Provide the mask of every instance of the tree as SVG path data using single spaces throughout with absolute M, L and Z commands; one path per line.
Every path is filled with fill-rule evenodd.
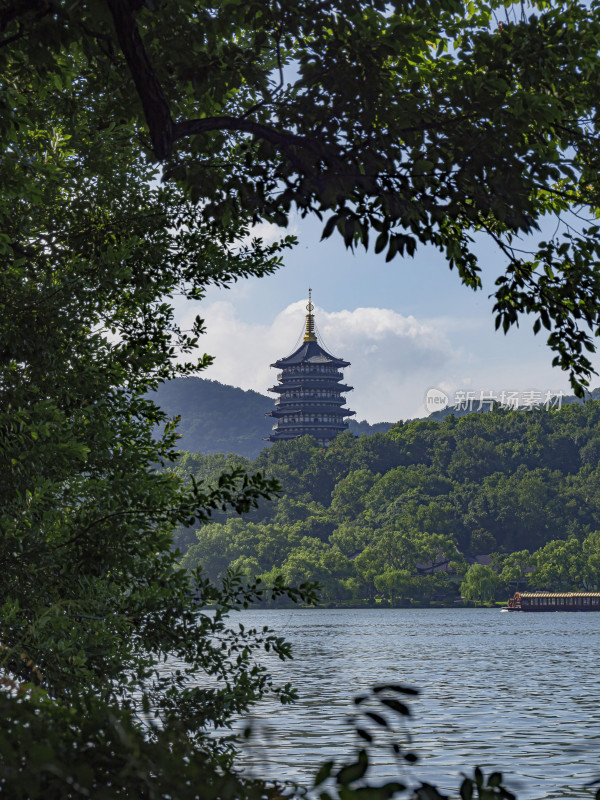
M 411 585 L 411 576 L 408 570 L 397 569 L 388 567 L 384 572 L 376 576 L 374 581 L 376 589 L 383 594 L 387 594 L 391 605 L 393 606 L 397 597 L 405 597 Z
M 376 480 L 376 476 L 366 469 L 352 471 L 344 478 L 336 484 L 332 494 L 331 508 L 343 519 L 352 520 L 356 519 L 364 509 L 365 497 L 372 487 Z
M 321 557 L 321 563 L 326 572 L 327 578 L 323 583 L 323 588 L 328 597 L 336 601 L 346 600 L 349 595 L 346 585 L 347 579 L 351 577 L 353 572 L 352 563 L 346 555 L 338 548 L 334 546 L 326 550 Z
M 568 591 L 577 588 L 583 588 L 585 562 L 581 543 L 573 538 L 566 541 L 558 540 L 550 541 L 534 554 L 536 562 L 535 568 L 530 579 L 532 585 L 538 589 L 559 591 L 564 590 Z
M 240 556 L 232 562 L 230 569 L 235 574 L 237 574 L 244 578 L 247 583 L 251 584 L 254 582 L 261 571 L 261 567 L 256 558 L 244 556 Z
M 594 531 L 588 535 L 582 544 L 582 548 L 585 560 L 584 569 L 584 584 L 587 589 L 592 589 L 597 590 L 600 585 L 600 531 Z
M 475 563 L 469 567 L 464 579 L 460 586 L 460 592 L 465 599 L 478 601 L 481 604 L 492 601 L 500 584 L 500 578 L 492 567 L 482 565 Z
M 448 561 L 458 558 L 456 551 L 456 545 L 452 538 L 441 534 L 415 531 L 411 533 L 411 543 L 414 549 L 416 559 L 425 564 L 427 569 L 433 574 L 436 562 L 440 559 L 445 559 Z
M 353 565 L 356 578 L 356 582 L 353 586 L 361 596 L 366 596 L 367 599 L 374 602 L 376 588 L 375 583 L 376 576 L 385 570 L 385 562 L 381 554 L 376 547 L 370 545 L 364 548 L 353 560 Z
M 346 522 L 339 525 L 329 538 L 330 543 L 335 546 L 345 555 L 350 558 L 355 557 L 358 553 L 364 549 L 366 545 L 374 539 L 374 531 L 370 529 L 361 528 L 351 523 Z
M 281 567 L 284 579 L 287 584 L 296 585 L 307 583 L 318 582 L 322 599 L 340 601 L 346 593 L 341 581 L 351 574 L 350 561 L 336 548 L 328 548 L 318 540 L 304 539 L 300 547 L 294 548 Z
M 212 488 L 192 480 L 186 485 L 166 469 L 175 458 L 175 428 L 147 397 L 147 391 L 175 374 L 186 375 L 210 361 L 193 355 L 202 326 L 198 319 L 187 333 L 177 326 L 165 298 L 177 291 L 198 298 L 208 283 L 225 284 L 235 276 L 267 274 L 278 266 L 280 249 L 245 242 L 248 230 L 238 224 L 210 233 L 182 192 L 156 184 L 156 170 L 132 147 L 133 127 L 104 124 L 101 108 L 88 106 L 81 95 L 89 72 L 71 87 L 71 100 L 39 67 L 32 70 L 4 49 L 4 101 L 18 108 L 20 116 L 0 129 L 3 155 L 0 165 L 3 268 L 0 272 L 0 557 L 2 578 L 0 616 L 0 681 L 5 720 L 10 720 L 9 750 L 2 751 L 1 790 L 14 797 L 69 797 L 76 782 L 94 797 L 110 791 L 137 798 L 145 781 L 149 792 L 166 791 L 173 779 L 162 774 L 157 749 L 139 743 L 153 741 L 205 764 L 207 782 L 218 763 L 228 762 L 223 736 L 209 737 L 209 726 L 228 726 L 231 717 L 270 689 L 289 699 L 290 688 L 275 686 L 255 656 L 256 647 L 290 655 L 278 637 L 229 627 L 226 612 L 259 597 L 261 591 L 230 578 L 218 589 L 198 573 L 181 571 L 171 545 L 174 526 L 208 521 L 213 509 L 247 511 L 276 490 L 274 482 L 229 471 Z M 110 767 L 111 739 L 121 729 L 136 755 L 137 767 Z M 28 729 L 35 714 L 57 746 L 33 756 Z M 88 735 L 91 743 L 88 769 L 68 755 Z M 214 677 L 210 686 L 191 688 L 188 676 L 206 672 Z M 160 666 L 170 656 L 182 666 L 167 680 Z M 33 761 L 54 766 L 38 770 L 35 780 L 25 779 Z M 201 613 L 206 603 L 213 604 L 214 614 Z M 65 60 L 75 65 L 75 53 L 65 53 Z
M 473 529 L 482 528 L 493 535 L 496 541 L 510 551 L 525 549 L 534 550 L 552 537 L 556 537 L 567 522 L 564 516 L 559 490 L 562 477 L 560 472 L 541 469 L 528 470 L 522 465 L 514 473 L 504 474 L 499 472 L 485 478 L 474 496 L 470 501 L 466 521 Z
M 536 1 L 513 8 L 502 0 L 400 4 L 389 10 L 384 0 L 266 4 L 249 5 L 239 0 L 213 5 L 196 0 L 159 6 L 138 0 L 68 3 L 39 0 L 33 5 L 15 1 L 4 4 L 0 24 L 4 33 L 3 66 L 10 72 L 26 62 L 54 91 L 54 102 L 86 103 L 105 126 L 122 119 L 135 126 L 145 151 L 164 164 L 164 179 L 179 182 L 218 224 L 246 215 L 285 224 L 292 208 L 327 217 L 323 236 L 339 231 L 348 247 L 367 244 L 374 234 L 376 253 L 411 255 L 419 243 L 439 247 L 466 286 L 482 286 L 472 244 L 474 231 L 490 237 L 506 260 L 506 272 L 496 280 L 496 323 L 507 331 L 526 312 L 535 315 L 534 330 L 547 329 L 557 365 L 568 370 L 578 392 L 593 367 L 583 351 L 594 347 L 585 325 L 594 329 L 598 322 L 597 231 L 593 221 L 598 208 L 595 117 L 600 29 L 596 8 L 574 0 Z M 545 215 L 565 215 L 573 207 L 591 222 L 565 228 L 547 241 L 534 241 L 528 258 L 514 248 L 515 238 L 535 233 Z M 7 94 L 8 108 L 20 108 L 11 89 Z M 51 45 L 42 52 L 36 45 L 42 35 Z M 500 25 L 494 11 L 506 14 Z
M 285 581 L 290 584 L 298 584 L 309 581 L 321 581 L 322 578 L 327 579 L 329 575 L 322 565 L 322 557 L 324 550 L 323 544 L 317 540 L 312 542 L 304 539 L 303 546 L 294 549 L 282 565 L 282 570 Z
M 502 559 L 500 577 L 505 583 L 514 583 L 516 591 L 520 590 L 535 566 L 536 562 L 536 558 L 526 549 L 521 551 L 513 552 Z
M 488 554 L 496 549 L 497 543 L 495 537 L 487 531 L 481 528 L 474 530 L 471 534 L 469 545 L 469 549 L 473 555 L 479 555 Z
M 228 519 L 225 524 L 211 523 L 203 525 L 201 529 L 196 532 L 196 543 L 190 547 L 181 562 L 182 566 L 190 570 L 200 568 L 205 576 L 217 585 L 222 581 L 231 565 L 238 556 L 247 557 L 249 553 L 239 556 L 242 549 L 239 544 L 239 535 L 246 528 L 246 524 L 240 519 Z

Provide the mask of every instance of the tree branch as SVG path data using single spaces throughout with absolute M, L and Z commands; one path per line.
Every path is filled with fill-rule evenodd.
M 173 123 L 169 106 L 161 85 L 155 73 L 143 43 L 134 15 L 136 4 L 134 0 L 105 0 L 112 16 L 118 41 L 125 58 L 142 104 L 144 113 L 149 129 L 154 152 L 158 160 L 162 161 L 171 154 L 173 141 Z
M 245 132 L 269 142 L 284 153 L 285 157 L 301 172 L 306 172 L 306 167 L 294 152 L 296 148 L 307 151 L 337 167 L 344 163 L 344 159 L 335 147 L 329 147 L 314 139 L 296 134 L 285 130 L 281 131 L 243 117 L 225 116 L 185 120 L 175 123 L 172 118 L 168 102 L 143 43 L 135 18 L 135 12 L 140 6 L 139 0 L 105 0 L 111 13 L 118 41 L 125 58 L 143 108 L 151 139 L 154 153 L 160 162 L 171 156 L 174 141 L 209 131 L 224 130 Z M 442 129 L 448 124 L 459 124 L 465 117 L 458 117 L 450 121 L 434 122 L 407 128 L 406 132 L 428 129 Z M 281 79 L 281 60 L 278 52 L 278 61 Z
M 34 13 L 34 17 L 36 21 L 50 12 L 55 10 L 54 3 L 43 0 L 16 0 L 18 1 L 0 10 L 0 30 L 4 31 L 11 22 L 29 14 Z
M 320 156 L 326 156 L 326 149 L 316 141 L 285 131 L 281 132 L 267 126 L 242 118 L 227 116 L 187 120 L 174 124 L 165 94 L 153 68 L 136 23 L 134 13 L 139 6 L 138 0 L 105 0 L 112 17 L 118 41 L 126 61 L 142 105 L 149 130 L 154 153 L 160 162 L 171 155 L 173 143 L 179 139 L 211 130 L 232 130 L 243 131 L 268 141 L 280 149 L 288 150 L 286 156 L 295 161 L 288 148 L 300 147 Z
M 307 137 L 301 136 L 288 131 L 278 131 L 268 126 L 243 118 L 228 116 L 221 116 L 187 120 L 174 124 L 173 141 L 208 131 L 219 130 L 232 130 L 250 133 L 269 142 L 278 148 L 287 147 L 299 147 L 309 150 L 318 155 L 325 155 L 325 148 L 319 143 Z

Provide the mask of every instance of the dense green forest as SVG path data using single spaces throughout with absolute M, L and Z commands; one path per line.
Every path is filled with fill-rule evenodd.
M 273 409 L 275 399 L 251 390 L 245 390 L 212 380 L 194 377 L 172 379 L 163 383 L 150 396 L 169 417 L 180 417 L 178 428 L 180 449 L 208 454 L 217 453 L 234 453 L 254 459 L 266 445 L 265 439 L 271 431 L 273 419 L 264 415 Z M 382 433 L 393 427 L 391 422 L 383 422 L 372 425 L 365 421 L 349 420 L 349 431 L 355 435 Z
M 283 489 L 280 497 L 240 517 L 218 512 L 210 523 L 196 531 L 189 529 L 179 531 L 175 542 L 185 553 L 182 564 L 189 568 L 201 565 L 211 579 L 220 582 L 231 567 L 252 578 L 259 576 L 269 585 L 278 575 L 294 585 L 310 579 L 320 581 L 325 602 L 401 602 L 460 601 L 461 594 L 475 599 L 489 598 L 526 585 L 537 588 L 590 588 L 600 584 L 600 402 L 591 400 L 584 405 L 567 405 L 560 410 L 520 412 L 497 409 L 489 413 L 401 423 L 385 434 L 355 438 L 348 432 L 338 436 L 326 450 L 309 437 L 273 445 L 251 462 L 241 456 L 182 453 L 176 471 L 214 484 L 224 470 L 239 467 L 277 479 Z

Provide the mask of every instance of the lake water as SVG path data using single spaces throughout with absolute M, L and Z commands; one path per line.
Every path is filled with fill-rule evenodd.
M 346 721 L 355 708 L 351 698 L 376 683 L 393 682 L 420 688 L 420 696 L 409 701 L 414 714 L 409 724 L 413 750 L 420 758 L 418 765 L 400 768 L 388 747 L 377 754 L 378 775 L 412 781 L 425 780 L 455 794 L 463 774 L 479 764 L 486 772 L 500 768 L 509 787 L 523 799 L 593 797 L 593 791 L 582 787 L 600 775 L 600 613 L 507 614 L 495 610 L 461 609 L 435 610 L 385 609 L 359 610 L 299 609 L 271 611 L 247 611 L 233 617 L 247 626 L 268 625 L 293 644 L 294 662 L 268 661 L 272 673 L 297 687 L 300 699 L 292 707 L 266 701 L 252 715 L 253 738 L 244 747 L 243 759 L 247 769 L 265 777 L 281 778 L 283 774 L 299 782 L 309 782 L 319 764 L 330 758 L 345 758 L 359 741 Z

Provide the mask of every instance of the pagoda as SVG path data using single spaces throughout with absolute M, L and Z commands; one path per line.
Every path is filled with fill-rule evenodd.
M 275 402 L 275 409 L 266 415 L 276 418 L 271 435 L 266 439 L 272 442 L 288 440 L 308 435 L 313 436 L 319 444 L 326 445 L 339 433 L 348 428 L 345 418 L 356 413 L 344 408 L 345 399 L 342 394 L 354 388 L 341 383 L 343 376 L 342 369 L 349 366 L 350 362 L 337 358 L 326 351 L 317 338 L 313 312 L 313 307 L 310 288 L 303 340 L 300 347 L 287 357 L 270 365 L 281 370 L 277 376 L 278 384 L 267 390 L 280 395 Z

